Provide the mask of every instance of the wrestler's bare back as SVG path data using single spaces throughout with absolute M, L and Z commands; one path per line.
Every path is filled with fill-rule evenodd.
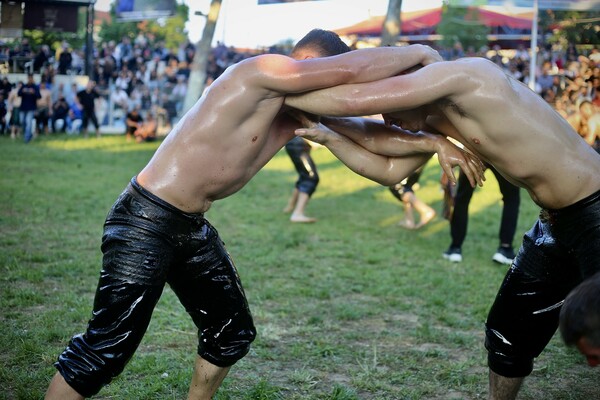
M 257 85 L 252 78 L 239 73 L 223 76 L 212 84 L 204 95 L 171 131 L 148 164 L 138 175 L 137 180 L 144 188 L 185 212 L 196 213 L 206 212 L 214 201 L 229 196 L 242 188 L 293 136 L 293 131 L 299 124 L 282 112 L 283 94 L 253 86 Z

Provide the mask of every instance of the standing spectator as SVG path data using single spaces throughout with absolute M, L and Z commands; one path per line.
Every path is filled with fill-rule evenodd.
M 70 71 L 73 58 L 70 50 L 67 43 L 62 43 L 62 50 L 60 53 L 58 61 L 58 73 L 64 75 L 68 74 Z
M 100 137 L 99 124 L 96 116 L 95 109 L 95 100 L 99 95 L 96 90 L 94 81 L 90 80 L 87 84 L 85 89 L 77 93 L 77 97 L 78 101 L 82 108 L 83 113 L 82 124 L 82 128 L 85 132 L 87 138 L 87 131 L 90 120 L 94 125 L 97 137 Z
M 57 85 L 53 85 L 51 89 L 52 95 L 52 101 L 55 102 L 61 97 L 65 98 L 66 100 L 67 94 L 67 90 L 66 90 L 63 82 L 59 82 Z
M 78 89 L 77 83 L 73 82 L 70 87 L 69 93 L 65 93 L 65 97 L 68 103 L 68 104 L 72 104 L 73 102 L 77 101 L 77 94 L 79 91 L 79 87 Z
M 10 116 L 9 121 L 11 136 L 12 139 L 16 138 L 20 133 L 22 123 L 21 122 L 21 115 L 20 109 L 22 101 L 18 94 L 19 91 L 23 84 L 22 82 L 17 82 L 17 85 L 11 90 L 7 99 L 7 109 Z
M 100 60 L 100 64 L 102 67 L 102 78 L 108 82 L 112 82 L 115 78 L 117 73 L 117 61 L 115 57 L 114 57 L 110 48 L 107 48 L 104 57 Z
M 0 91 L 0 135 L 4 135 L 7 130 L 7 119 L 6 121 L 7 113 L 7 105 L 5 100 L 4 93 Z
M 109 118 L 109 95 L 110 91 L 105 80 L 101 79 L 98 83 L 97 81 L 95 88 L 98 95 L 95 100 L 95 109 L 98 122 L 100 126 L 108 124 Z
M 23 121 L 24 135 L 24 139 L 25 143 L 29 143 L 33 139 L 34 130 L 33 121 L 35 113 L 37 109 L 37 102 L 41 97 L 40 91 L 38 87 L 34 82 L 33 74 L 28 74 L 27 83 L 25 84 L 19 89 L 18 94 L 21 99 L 21 105 L 20 109 L 21 113 L 21 120 Z
M 36 55 L 33 61 L 33 72 L 39 72 L 50 62 L 52 55 L 51 57 L 50 49 L 48 45 L 42 45 L 39 51 Z
M 513 248 L 513 241 L 516 229 L 520 204 L 520 188 L 510 183 L 492 167 L 490 167 L 496 178 L 503 197 L 503 208 L 499 233 L 499 247 L 491 259 L 495 262 L 508 265 L 511 264 L 515 256 Z M 448 249 L 443 253 L 443 257 L 452 262 L 462 262 L 462 245 L 467 233 L 468 217 L 468 209 L 474 190 L 465 174 L 461 171 L 459 178 L 454 201 L 454 211 L 451 213 L 450 222 L 451 243 Z
M 47 84 L 45 82 L 41 82 L 39 87 L 41 98 L 37 102 L 37 111 L 35 115 L 38 132 L 43 132 L 44 134 L 48 134 L 48 130 L 50 117 L 52 113 L 52 95 L 51 91 L 47 88 Z
M 13 85 L 11 84 L 6 76 L 4 76 L 0 82 L 0 91 L 4 96 L 5 99 L 7 99 L 9 94 L 13 87 Z
M 171 94 L 171 98 L 175 104 L 175 107 L 177 114 L 181 113 L 186 95 L 187 89 L 187 80 L 182 76 L 177 76 L 177 83 L 173 88 Z

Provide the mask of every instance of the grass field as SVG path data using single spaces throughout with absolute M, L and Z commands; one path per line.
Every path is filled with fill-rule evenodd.
M 439 217 L 419 231 L 407 231 L 397 226 L 402 208 L 385 188 L 351 173 L 325 149 L 312 151 L 322 179 L 307 212 L 320 220 L 313 225 L 291 224 L 282 210 L 296 178 L 290 159 L 282 151 L 241 191 L 227 200 L 215 203 L 206 216 L 220 232 L 239 269 L 259 334 L 249 354 L 234 366 L 217 395 L 217 400 L 232 399 L 485 399 L 487 395 L 487 369 L 483 338 L 484 319 L 506 270 L 490 261 L 497 246 L 501 200 L 495 179 L 490 173 L 485 187 L 476 191 L 471 206 L 471 216 L 461 264 L 450 264 L 440 256 L 449 243 L 449 223 Z M 53 363 L 71 336 L 83 330 L 90 313 L 101 261 L 100 240 L 105 214 L 129 180 L 146 164 L 158 144 L 128 144 L 122 136 L 84 139 L 60 136 L 39 139 L 28 145 L 0 136 L 0 399 L 41 399 L 54 372 Z M 193 324 L 168 288 L 155 310 L 149 330 L 126 371 L 98 394 L 97 399 L 185 399 L 198 341 Z M 557 334 L 537 361 L 533 374 L 527 379 L 519 399 L 600 399 L 599 371 L 589 368 L 576 350 L 564 347 Z M 439 167 L 433 159 L 426 167 L 417 194 L 440 212 Z M 515 245 L 537 216 L 537 209 L 524 191 Z

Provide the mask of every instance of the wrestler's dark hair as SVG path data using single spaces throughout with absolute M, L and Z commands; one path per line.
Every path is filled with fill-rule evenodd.
M 301 39 L 295 45 L 291 52 L 292 56 L 297 51 L 310 48 L 319 53 L 323 57 L 332 56 L 348 52 L 351 50 L 349 46 L 345 44 L 335 32 L 321 29 L 313 29 Z
M 560 331 L 565 344 L 570 345 L 574 345 L 578 342 L 580 338 L 585 337 L 591 346 L 596 347 L 600 347 L 600 273 L 596 273 L 593 277 L 587 279 L 570 292 L 562 307 L 560 315 Z

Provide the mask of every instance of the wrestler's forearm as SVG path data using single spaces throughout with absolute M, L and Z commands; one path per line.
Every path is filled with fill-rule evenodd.
M 430 156 L 439 151 L 444 144 L 445 138 L 439 135 L 425 132 L 412 133 L 393 126 L 386 126 L 383 121 L 374 119 L 362 118 L 337 118 L 323 117 L 320 121 L 329 128 L 349 138 L 361 146 L 374 153 L 387 156 L 401 157 L 420 154 L 427 154 Z
M 353 150 L 349 151 L 343 151 L 339 147 L 329 144 L 328 149 L 350 169 L 354 172 L 366 178 L 385 186 L 390 186 L 399 183 L 408 176 L 416 169 L 426 163 L 430 157 L 430 155 L 425 156 L 389 157 L 369 152 L 365 149 L 352 142 Z
M 326 140 L 321 140 L 320 143 L 327 147 L 338 159 L 354 172 L 366 178 L 387 186 L 395 184 L 401 181 L 430 158 L 432 154 L 401 157 L 390 157 L 370 152 L 347 137 L 336 133 L 330 133 Z

